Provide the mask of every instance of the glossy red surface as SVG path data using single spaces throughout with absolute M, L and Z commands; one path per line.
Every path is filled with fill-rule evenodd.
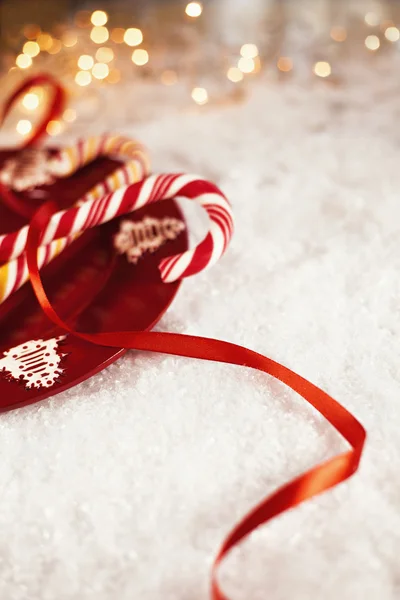
M 111 223 L 84 234 L 43 270 L 43 276 L 49 296 L 57 309 L 67 320 L 86 332 L 96 332 L 112 330 L 148 330 L 162 317 L 179 289 L 179 282 L 165 285 L 161 280 L 157 266 L 161 258 L 187 249 L 187 237 L 185 231 L 176 239 L 165 244 L 152 254 L 146 253 L 136 265 L 129 264 L 124 257 L 115 256 L 112 246 L 112 236 L 119 224 Z M 0 411 L 13 409 L 52 396 L 85 380 L 110 364 L 125 352 L 124 348 L 119 349 L 96 346 L 68 334 L 61 351 L 68 354 L 63 361 L 64 374 L 51 388 L 28 389 L 20 382 L 6 379 L 5 373 L 0 372 Z M 5 351 L 30 339 L 45 339 L 62 334 L 42 313 L 29 282 L 0 306 L 0 360 Z M 114 169 L 118 163 L 102 158 L 70 178 L 43 189 L 43 200 L 55 199 L 62 206 L 68 206 Z M 183 219 L 178 207 L 173 201 L 164 201 L 139 210 L 132 214 L 132 220 L 139 221 L 148 215 L 160 218 L 167 216 Z M 24 224 L 24 219 L 10 212 L 7 208 L 0 204 L 0 232 L 10 231 Z M 26 197 L 27 202 L 39 202 Z

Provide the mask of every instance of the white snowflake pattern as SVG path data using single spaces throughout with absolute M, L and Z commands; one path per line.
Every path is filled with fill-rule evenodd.
M 37 388 L 36 389 L 51 387 L 58 381 L 64 370 L 60 366 L 61 360 L 67 354 L 59 352 L 59 343 L 67 337 L 64 335 L 46 340 L 40 339 L 28 341 L 6 351 L 0 359 L 0 372 L 4 373 L 8 380 L 23 383 L 27 389 Z

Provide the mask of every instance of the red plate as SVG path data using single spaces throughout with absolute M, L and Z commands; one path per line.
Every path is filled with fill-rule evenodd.
M 165 284 L 161 280 L 157 266 L 161 258 L 186 250 L 188 244 L 186 230 L 151 253 L 145 253 L 136 265 L 129 264 L 124 257 L 116 257 L 112 247 L 112 235 L 119 224 L 111 223 L 83 235 L 42 271 L 46 289 L 59 314 L 85 332 L 150 329 L 157 323 L 169 306 L 178 290 L 180 283 Z M 115 361 L 126 350 L 96 346 L 70 335 L 59 341 L 55 339 L 65 334 L 53 325 L 42 312 L 33 293 L 29 282 L 0 306 L 0 411 L 9 410 L 39 401 L 80 383 Z M 42 189 L 47 193 L 44 199 L 55 198 L 63 205 L 72 203 L 118 165 L 113 160 L 101 159 L 90 165 L 72 178 Z M 140 209 L 131 215 L 132 220 L 139 222 L 149 216 L 159 220 L 168 217 L 184 220 L 176 202 L 166 201 Z M 23 219 L 0 205 L 0 220 L 2 232 L 10 231 L 24 224 Z M 40 340 L 33 344 L 31 340 Z

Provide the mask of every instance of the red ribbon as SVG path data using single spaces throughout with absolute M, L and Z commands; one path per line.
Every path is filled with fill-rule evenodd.
M 54 79 L 50 75 L 40 74 L 25 80 L 17 87 L 4 104 L 0 118 L 0 127 L 18 99 L 30 89 L 35 86 L 50 86 L 53 91 L 52 97 L 38 125 L 36 125 L 33 132 L 21 145 L 20 150 L 24 150 L 37 144 L 46 134 L 46 129 L 49 122 L 56 119 L 63 113 L 66 97 L 66 93 L 63 87 Z M 0 184 L 0 194 L 2 199 L 10 209 L 27 218 L 32 216 L 34 209 L 31 204 L 20 198 L 4 185 Z
M 42 231 L 46 228 L 53 213 L 58 208 L 52 203 L 46 203 L 39 208 L 32 219 L 28 234 L 27 259 L 32 285 L 38 300 L 47 317 L 64 330 L 91 343 L 109 347 L 124 348 L 170 354 L 249 367 L 266 373 L 280 380 L 299 394 L 323 415 L 350 444 L 351 449 L 315 467 L 286 484 L 264 500 L 249 513 L 243 519 L 232 531 L 223 544 L 213 564 L 211 579 L 211 600 L 229 600 L 221 590 L 217 580 L 217 568 L 228 552 L 256 529 L 280 514 L 348 479 L 358 468 L 366 436 L 364 428 L 354 416 L 327 394 L 304 378 L 278 363 L 262 355 L 241 346 L 218 340 L 172 333 L 135 331 L 129 332 L 113 332 L 90 334 L 79 332 L 70 328 L 54 310 L 43 287 L 37 263 L 37 251 Z

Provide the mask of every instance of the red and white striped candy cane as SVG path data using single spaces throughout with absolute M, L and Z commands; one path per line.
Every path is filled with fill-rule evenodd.
M 25 254 L 21 254 L 19 257 L 12 260 L 0 267 L 0 304 L 14 292 L 18 290 L 29 278 L 29 274 Z M 62 238 L 55 240 L 46 246 L 40 246 L 38 253 L 38 259 L 39 269 L 52 261 L 57 256 L 73 241 L 77 238 L 79 234 L 75 234 L 74 236 Z
M 124 136 L 105 134 L 101 136 L 95 136 L 81 140 L 71 146 L 61 149 L 57 155 L 49 161 L 48 166 L 49 172 L 56 177 L 68 177 L 83 167 L 101 156 L 107 156 L 127 160 L 125 164 L 117 169 L 103 181 L 92 188 L 80 201 L 93 200 L 113 191 L 124 185 L 128 185 L 140 180 L 150 172 L 150 163 L 145 148 L 139 143 Z
M 74 144 L 62 149 L 54 157 L 49 157 L 47 150 L 43 149 L 26 150 L 19 155 L 8 160 L 0 170 L 0 182 L 10 190 L 22 191 L 43 185 L 51 184 L 55 178 L 63 178 L 68 177 L 83 167 L 101 156 L 110 156 L 127 161 L 102 182 L 96 185 L 81 201 L 85 201 L 86 197 L 93 199 L 113 191 L 123 185 L 128 185 L 140 180 L 149 173 L 150 167 L 148 156 L 143 146 L 139 143 L 123 136 L 106 134 L 78 141 Z M 34 204 L 31 200 L 34 210 Z
M 78 207 L 74 207 L 54 214 L 42 236 L 41 245 L 46 245 L 57 239 L 73 235 L 122 215 L 130 213 L 150 203 L 180 197 L 194 200 L 206 210 L 210 219 L 210 226 L 208 234 L 198 246 L 181 254 L 163 259 L 159 266 L 163 281 L 169 282 L 195 274 L 214 264 L 226 250 L 233 233 L 233 217 L 230 205 L 223 193 L 213 184 L 195 175 L 174 174 L 172 175 L 153 175 L 140 182 L 120 188 L 114 192 L 99 199 L 88 201 Z M 6 261 L 21 255 L 25 251 L 28 227 L 26 226 L 16 232 L 0 236 L 0 261 Z
M 108 134 L 103 136 L 93 137 L 63 149 L 55 158 L 47 162 L 47 174 L 67 177 L 87 164 L 102 155 L 108 155 L 129 160 L 123 166 L 119 167 L 103 181 L 97 184 L 84 196 L 77 201 L 77 207 L 89 201 L 93 201 L 119 188 L 143 179 L 147 174 L 150 167 L 148 157 L 142 145 L 126 137 Z M 0 267 L 0 303 L 25 283 L 29 277 L 25 257 L 19 253 L 19 237 L 15 246 L 15 252 L 9 255 L 10 262 Z M 51 248 L 44 248 L 39 258 L 40 267 L 45 266 L 57 256 L 74 240 L 76 236 L 68 236 L 59 239 Z M 9 259 L 5 258 L 0 261 Z

